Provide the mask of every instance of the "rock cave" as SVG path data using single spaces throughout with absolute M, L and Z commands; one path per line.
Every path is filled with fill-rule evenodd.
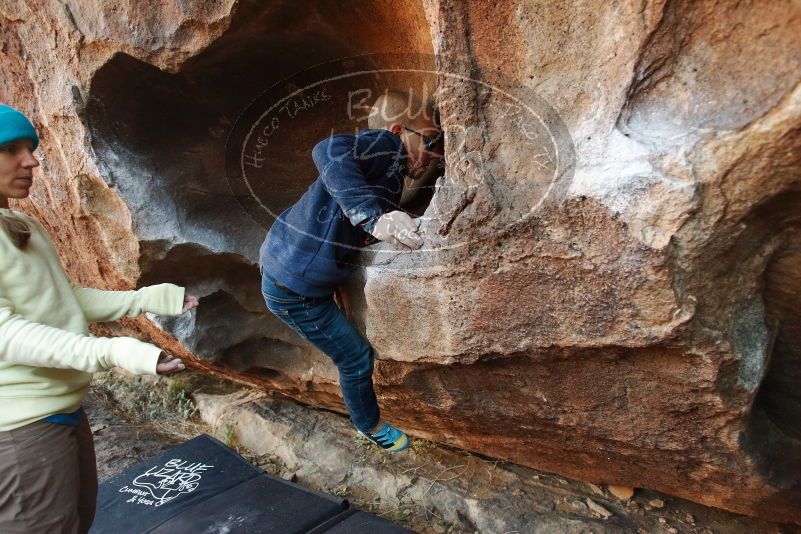
M 316 176 L 308 150 L 332 130 L 363 126 L 364 117 L 344 114 L 347 91 L 402 85 L 436 101 L 445 135 L 444 168 L 431 169 L 435 184 L 415 208 L 423 220 L 426 255 L 401 254 L 384 245 L 370 246 L 342 293 L 344 305 L 377 350 L 376 389 L 386 413 L 415 436 L 589 482 L 645 487 L 740 513 L 801 525 L 801 318 L 798 309 L 801 249 L 801 6 L 792 2 L 623 2 L 609 5 L 515 0 L 496 3 L 425 0 L 355 2 L 347 11 L 335 2 L 153 2 L 146 10 L 111 2 L 63 2 L 40 9 L 19 2 L 0 6 L 2 52 L 0 97 L 33 117 L 42 138 L 42 178 L 19 208 L 40 219 L 50 232 L 75 283 L 120 290 L 164 281 L 184 284 L 201 297 L 201 305 L 189 319 L 144 318 L 124 321 L 118 331 L 157 340 L 205 371 L 287 395 L 308 404 L 342 412 L 335 370 L 327 359 L 266 313 L 259 289 L 258 250 L 272 214 L 291 204 Z M 296 93 L 301 100 L 297 115 L 256 158 L 259 179 L 246 181 L 231 162 L 243 157 L 249 126 L 264 118 L 267 102 Z M 297 73 L 336 81 L 316 97 Z M 315 105 L 331 96 L 339 105 Z M 370 71 L 357 80 L 343 75 Z

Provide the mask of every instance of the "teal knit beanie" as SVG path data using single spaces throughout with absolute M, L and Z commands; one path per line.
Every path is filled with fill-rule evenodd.
M 28 139 L 32 141 L 34 150 L 38 147 L 39 139 L 35 129 L 31 122 L 20 112 L 6 105 L 0 104 L 0 145 L 23 139 Z

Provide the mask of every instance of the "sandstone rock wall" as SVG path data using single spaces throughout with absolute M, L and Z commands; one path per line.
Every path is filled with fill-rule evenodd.
M 308 402 L 341 409 L 334 370 L 326 359 L 265 313 L 258 290 L 257 251 L 265 230 L 231 182 L 225 153 L 244 110 L 265 90 L 296 72 L 344 56 L 373 52 L 377 71 L 394 66 L 387 53 L 410 52 L 421 68 L 383 74 L 371 82 L 435 87 L 446 137 L 446 166 L 430 205 L 421 207 L 427 246 L 422 254 L 399 254 L 379 245 L 366 252 L 346 291 L 347 307 L 378 350 L 377 387 L 386 415 L 417 435 L 584 480 L 648 487 L 736 511 L 801 524 L 801 328 L 799 320 L 801 168 L 801 9 L 797 2 L 626 1 L 607 4 L 518 0 L 495 2 L 414 1 L 332 2 L 152 2 L 7 0 L 0 3 L 0 99 L 32 115 L 42 135 L 44 162 L 31 199 L 18 205 L 44 222 L 62 251 L 64 264 L 77 283 L 120 289 L 161 280 L 184 283 L 203 298 L 196 314 L 180 321 L 125 320 L 122 328 L 153 337 L 212 372 L 279 390 Z M 307 150 L 337 122 L 319 106 L 305 121 L 293 121 L 274 146 L 264 195 L 276 210 L 299 196 L 314 176 Z

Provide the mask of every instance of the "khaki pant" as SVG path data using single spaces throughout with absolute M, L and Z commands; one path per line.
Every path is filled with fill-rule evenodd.
M 70 534 L 87 532 L 94 517 L 97 493 L 97 475 L 93 439 L 88 421 L 85 416 L 78 427 L 38 422 L 16 429 L 0 433 L 0 534 L 20 534 L 59 533 Z

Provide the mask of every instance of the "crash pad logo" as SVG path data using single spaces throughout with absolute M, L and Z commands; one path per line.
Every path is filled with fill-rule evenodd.
M 215 466 L 196 462 L 191 462 L 180 459 L 172 459 L 160 466 L 155 466 L 133 479 L 130 486 L 123 486 L 118 492 L 132 495 L 126 502 L 136 504 L 159 507 L 183 494 L 191 493 L 199 487 L 204 472 Z

